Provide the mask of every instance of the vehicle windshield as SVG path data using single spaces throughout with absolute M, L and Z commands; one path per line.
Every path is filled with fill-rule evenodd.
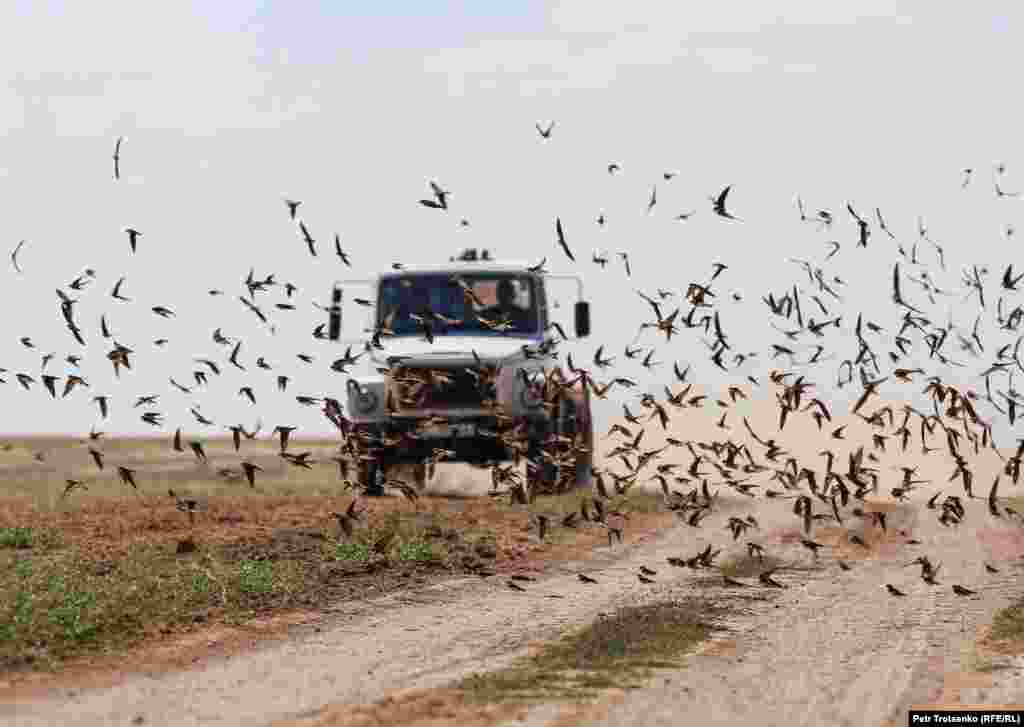
M 377 311 L 377 325 L 386 325 L 395 336 L 425 334 L 423 319 L 428 321 L 433 335 L 467 335 L 524 336 L 538 333 L 540 326 L 537 296 L 533 276 L 495 273 L 471 274 L 435 273 L 388 277 L 381 281 Z

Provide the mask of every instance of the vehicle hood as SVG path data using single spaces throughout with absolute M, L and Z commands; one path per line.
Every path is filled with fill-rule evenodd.
M 435 360 L 440 363 L 448 359 L 472 358 L 474 351 L 481 360 L 492 361 L 521 356 L 523 345 L 537 346 L 541 342 L 540 338 L 517 337 L 479 336 L 436 336 L 433 343 L 429 343 L 417 336 L 382 338 L 383 349 L 372 350 L 372 358 L 383 365 L 390 357 L 407 356 L 420 361 L 430 361 Z

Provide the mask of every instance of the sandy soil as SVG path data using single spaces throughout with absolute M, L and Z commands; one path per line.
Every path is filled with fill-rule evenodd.
M 676 725 L 682 712 L 696 724 L 825 725 L 856 727 L 906 723 L 906 711 L 913 705 L 956 701 L 979 704 L 1024 703 L 1023 660 L 1009 660 L 1006 668 L 986 675 L 970 674 L 971 666 L 964 663 L 965 645 L 975 642 L 980 627 L 990 623 L 996 610 L 1020 597 L 1024 534 L 1017 525 L 1007 529 L 990 526 L 983 502 L 969 503 L 967 519 L 956 534 L 944 530 L 933 513 L 919 506 L 902 514 L 899 525 L 923 543 L 919 546 L 888 544 L 875 557 L 855 562 L 852 571 L 842 572 L 828 556 L 825 569 L 777 577 L 789 586 L 774 603 L 751 603 L 751 613 L 734 620 L 732 633 L 722 638 L 732 647 L 689 660 L 691 667 L 667 674 L 647 688 L 628 693 L 600 725 Z M 942 563 L 937 587 L 920 581 L 917 567 L 901 568 L 920 553 Z M 953 582 L 978 591 L 977 597 L 963 598 L 951 592 Z M 890 582 L 908 594 L 905 598 L 890 597 L 883 588 Z M 982 561 L 994 563 L 1002 570 L 997 575 L 983 572 Z M 682 591 L 693 586 L 684 580 L 675 586 Z M 527 724 L 548 724 L 543 715 Z
M 235 724 L 264 725 L 276 719 L 298 715 L 334 701 L 369 702 L 398 687 L 440 686 L 464 674 L 492 669 L 525 650 L 531 642 L 557 636 L 564 627 L 594 618 L 613 595 L 632 589 L 639 561 L 653 563 L 678 549 L 679 543 L 663 539 L 655 543 L 627 545 L 587 563 L 587 572 L 601 573 L 602 583 L 585 591 L 575 587 L 577 566 L 567 563 L 561 573 L 527 585 L 529 593 L 517 593 L 505 588 L 504 579 L 466 578 L 379 599 L 341 604 L 315 626 L 298 627 L 290 639 L 234 658 L 209 655 L 191 671 L 156 676 L 135 675 L 110 688 L 59 693 L 44 700 L 34 699 L 0 705 L 0 718 L 17 716 L 19 725 L 52 725 L 71 721 L 90 725 L 125 724 L 140 714 L 151 725 Z
M 268 725 L 276 720 L 314 717 L 325 704 L 366 704 L 402 688 L 441 687 L 470 672 L 500 667 L 535 644 L 618 606 L 696 592 L 736 599 L 754 593 L 767 599 L 743 599 L 721 634 L 685 666 L 658 676 L 647 688 L 613 696 L 597 713 L 546 706 L 529 709 L 527 724 L 676 725 L 682 713 L 695 724 L 864 725 L 904 724 L 909 705 L 939 702 L 1024 703 L 1020 661 L 1008 657 L 990 676 L 965 676 L 964 641 L 972 641 L 998 610 L 1019 598 L 1024 529 L 1019 522 L 989 517 L 984 498 L 1000 464 L 993 454 L 972 455 L 978 499 L 965 500 L 967 515 L 961 526 L 945 528 L 923 503 L 938 490 L 963 495 L 960 483 L 946 484 L 952 468 L 946 456 L 899 454 L 893 437 L 875 465 L 883 477 L 882 493 L 899 483 L 898 464 L 919 465 L 918 478 L 930 480 L 904 504 L 891 503 L 886 532 L 855 517 L 845 508 L 843 529 L 822 523 L 813 536 L 826 545 L 817 563 L 800 544 L 792 503 L 723 492 L 715 512 L 696 529 L 683 524 L 655 538 L 643 539 L 585 565 L 600 583 L 586 587 L 575 578 L 581 564 L 568 563 L 516 594 L 497 579 L 463 579 L 374 601 L 341 604 L 316 626 L 300 627 L 288 640 L 234 657 L 205 659 L 188 673 L 129 677 L 116 687 L 53 695 L 49 699 L 0 706 L 0 718 L 16 716 L 18 725 L 126 724 L 139 715 L 150 725 Z M 708 542 L 725 549 L 720 560 L 744 554 L 747 539 L 763 544 L 768 553 L 788 563 L 775 574 L 786 589 L 742 588 L 725 589 L 710 572 L 668 567 L 666 556 L 691 556 Z M 821 447 L 836 447 L 837 470 L 845 470 L 845 456 L 872 428 L 854 420 L 843 443 L 803 421 L 788 424 L 783 442 L 803 465 L 822 471 Z M 671 434 L 685 438 L 742 438 L 739 417 L 746 412 L 763 436 L 772 435 L 776 409 L 748 407 L 730 415 L 732 431 L 714 430 L 718 410 L 679 418 Z M 761 528 L 735 542 L 724 528 L 728 516 L 755 513 Z M 923 553 L 942 565 L 936 586 L 925 585 L 907 562 Z M 643 587 L 635 576 L 641 563 L 658 570 L 657 584 Z M 978 591 L 978 596 L 963 599 L 950 590 L 954 582 Z M 871 545 L 867 552 L 845 541 L 855 531 Z M 905 599 L 887 595 L 886 582 L 907 592 Z M 834 563 L 837 553 L 854 567 L 845 573 Z M 984 572 L 985 561 L 1001 568 L 997 575 Z M 686 468 L 688 454 L 671 455 Z M 815 500 L 815 513 L 826 508 Z

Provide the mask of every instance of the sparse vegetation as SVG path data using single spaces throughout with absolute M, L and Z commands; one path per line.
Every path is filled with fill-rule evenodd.
M 275 579 L 274 566 L 271 562 L 265 561 L 244 560 L 239 565 L 238 571 L 239 581 L 239 587 L 242 592 L 254 594 L 262 594 L 271 592 L 275 586 Z
M 991 635 L 995 640 L 1007 640 L 1024 641 L 1024 601 L 1015 605 L 998 611 L 994 617 Z
M 359 542 L 344 542 L 335 544 L 334 549 L 334 559 L 342 561 L 355 561 L 364 562 L 369 560 L 370 552 L 369 548 L 366 544 Z
M 397 550 L 397 556 L 400 561 L 429 562 L 436 561 L 440 559 L 439 553 L 431 543 L 425 540 L 410 540 L 399 543 Z
M 708 635 L 716 618 L 722 615 L 724 608 L 701 598 L 625 608 L 547 646 L 539 654 L 520 659 L 508 668 L 491 673 L 473 675 L 459 683 L 470 701 L 491 703 L 581 700 L 593 697 L 601 690 L 613 687 L 628 688 L 641 686 L 654 669 L 677 667 L 681 658 Z
M 416 505 L 396 497 L 370 501 L 369 515 L 350 540 L 342 539 L 330 512 L 344 510 L 352 499 L 321 471 L 279 465 L 274 442 L 247 442 L 248 457 L 267 466 L 254 491 L 237 481 L 192 474 L 188 465 L 170 474 L 175 492 L 208 497 L 208 508 L 190 525 L 167 495 L 167 479 L 138 477 L 139 492 L 127 491 L 114 474 L 97 474 L 72 440 L 37 441 L 1 454 L 6 463 L 15 455 L 31 460 L 31 451 L 46 449 L 57 459 L 62 448 L 87 472 L 88 490 L 78 490 L 62 500 L 63 480 L 52 474 L 32 481 L 0 480 L 0 659 L 0 671 L 55 670 L 75 656 L 120 652 L 152 635 L 182 632 L 211 622 L 242 623 L 256 615 L 284 609 L 311 609 L 371 592 L 382 593 L 455 572 L 477 572 L 510 557 L 540 559 L 585 558 L 592 545 L 604 543 L 604 532 L 597 528 L 563 529 L 564 542 L 531 543 L 525 530 L 528 514 L 507 504 L 507 499 L 423 496 Z M 140 469 L 165 455 L 167 440 L 115 439 L 103 442 L 104 451 L 137 460 Z M 672 522 L 656 512 L 659 498 L 630 492 L 627 505 L 636 524 Z M 579 509 L 580 493 L 539 497 L 531 509 L 561 513 Z M 211 460 L 222 455 L 237 460 L 230 440 L 211 440 L 204 445 Z M 303 448 L 336 447 L 336 442 L 302 442 Z M 177 554 L 177 545 L 189 539 L 196 550 Z
M 765 571 L 780 565 L 781 561 L 777 558 L 766 556 L 762 560 L 745 555 L 727 559 L 720 564 L 719 569 L 722 575 L 734 578 L 750 578 L 758 575 Z
M 971 642 L 965 645 L 961 655 L 962 671 L 976 673 L 985 673 L 994 671 L 996 667 L 992 659 L 988 656 L 981 654 L 976 643 Z
M 29 548 L 32 546 L 33 534 L 31 529 L 22 527 L 10 527 L 0 529 L 0 547 L 7 548 Z
M 0 591 L 11 596 L 0 601 L 0 669 L 52 668 L 68 657 L 127 645 L 144 635 L 148 628 L 188 623 L 210 609 L 220 609 L 226 614 L 241 612 L 266 602 L 284 605 L 287 595 L 301 589 L 303 580 L 295 562 L 230 561 L 219 557 L 214 550 L 202 549 L 194 559 L 176 558 L 167 548 L 142 547 L 116 562 L 116 571 L 102 568 L 75 547 L 32 558 L 10 554 L 0 554 Z

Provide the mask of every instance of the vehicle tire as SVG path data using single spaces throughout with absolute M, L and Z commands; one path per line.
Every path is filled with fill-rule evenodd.
M 425 490 L 428 480 L 428 468 L 426 464 L 423 463 L 419 463 L 412 466 L 412 478 L 414 487 L 418 490 L 421 491 Z
M 574 471 L 567 487 L 571 489 L 591 486 L 593 458 L 593 424 L 590 412 L 589 388 L 584 385 L 573 389 L 563 401 L 560 408 L 559 433 L 564 436 L 581 438 L 581 444 L 586 451 L 576 453 Z
M 372 460 L 362 462 L 359 468 L 359 483 L 363 490 L 364 496 L 377 497 L 385 495 L 384 489 L 378 482 L 379 476 L 385 472 L 384 467 L 378 462 Z
M 582 443 L 586 450 L 576 456 L 575 488 L 590 488 L 592 484 L 594 457 L 594 431 L 589 388 L 584 387 L 581 405 L 577 407 L 577 426 L 582 435 Z
M 526 484 L 528 496 L 532 500 L 537 494 L 553 492 L 558 480 L 558 468 L 543 458 L 543 449 L 544 435 L 531 437 L 527 454 L 526 473 Z

